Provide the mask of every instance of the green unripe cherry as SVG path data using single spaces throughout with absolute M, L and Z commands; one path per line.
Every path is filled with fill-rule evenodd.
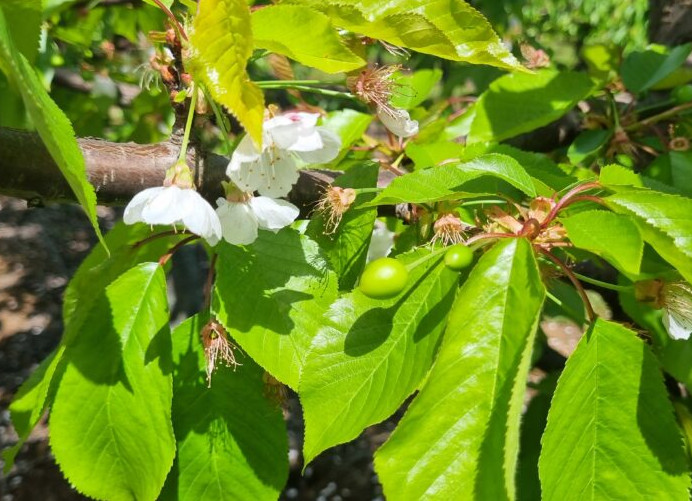
M 408 280 L 408 271 L 402 263 L 393 258 L 385 257 L 375 260 L 367 265 L 360 279 L 359 287 L 362 293 L 371 298 L 378 299 L 384 299 L 394 297 L 403 291 L 407 284 Z
M 692 101 L 692 85 L 683 85 L 676 88 L 672 91 L 672 96 L 674 100 L 677 104 L 684 104 Z
M 444 258 L 444 262 L 447 267 L 455 271 L 459 271 L 468 267 L 473 261 L 473 251 L 468 247 L 462 244 L 457 244 L 450 247 L 445 254 Z

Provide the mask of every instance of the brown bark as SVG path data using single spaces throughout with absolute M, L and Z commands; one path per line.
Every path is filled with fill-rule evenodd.
M 692 0 L 650 0 L 649 5 L 649 37 L 652 42 L 673 46 L 692 41 Z
M 97 139 L 79 139 L 79 144 L 84 155 L 88 180 L 94 185 L 98 203 L 106 205 L 119 205 L 127 203 L 137 192 L 149 187 L 160 186 L 164 177 L 165 170 L 176 162 L 180 146 L 173 141 L 147 145 L 131 143 L 115 143 Z M 40 205 L 50 201 L 75 201 L 75 196 L 37 134 L 8 128 L 0 128 L 0 194 L 27 199 L 33 205 Z M 197 185 L 201 194 L 212 203 L 222 194 L 221 180 L 226 179 L 227 158 L 211 153 L 199 155 L 192 149 L 188 155 L 188 164 L 195 167 Z M 300 207 L 304 215 L 309 212 L 327 184 L 333 181 L 339 172 L 333 171 L 303 170 L 288 199 Z

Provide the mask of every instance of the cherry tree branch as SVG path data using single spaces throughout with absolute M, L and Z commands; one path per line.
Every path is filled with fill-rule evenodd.
M 160 186 L 166 169 L 175 163 L 180 149 L 175 135 L 171 141 L 153 144 L 115 143 L 103 140 L 86 138 L 78 140 L 86 162 L 87 179 L 94 185 L 98 203 L 104 205 L 124 205 L 138 192 L 146 188 Z M 0 128 L 0 194 L 27 199 L 32 205 L 39 206 L 52 201 L 75 201 L 73 193 L 49 153 L 36 133 L 7 128 Z M 195 168 L 197 185 L 201 194 L 212 203 L 224 193 L 220 183 L 225 177 L 228 158 L 211 153 L 197 153 L 192 147 L 188 153 L 188 164 Z M 304 218 L 310 212 L 326 186 L 341 173 L 336 171 L 312 170 L 301 170 L 298 182 L 287 198 L 300 208 Z

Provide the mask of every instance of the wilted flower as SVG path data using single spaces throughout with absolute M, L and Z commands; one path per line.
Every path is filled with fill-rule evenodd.
M 215 245 L 221 237 L 221 225 L 217 216 L 210 204 L 195 191 L 190 168 L 184 163 L 177 163 L 167 171 L 163 186 L 146 189 L 136 194 L 125 209 L 123 219 L 126 225 L 141 222 L 152 225 L 182 225 L 190 231 L 206 239 L 210 245 Z
M 356 190 L 349 188 L 344 188 L 336 186 L 329 186 L 326 190 L 318 202 L 315 210 L 323 216 L 325 232 L 328 234 L 334 233 L 340 223 L 344 213 L 348 210 L 355 200 L 356 196 Z
M 259 228 L 276 232 L 292 223 L 299 216 L 299 209 L 289 202 L 264 196 L 254 197 L 250 194 L 233 188 L 226 183 L 227 197 L 218 199 L 216 213 L 221 223 L 222 235 L 225 240 L 234 245 L 247 245 L 257 240 Z
M 231 342 L 223 326 L 217 320 L 210 320 L 202 329 L 201 336 L 206 362 L 206 370 L 208 387 L 211 387 L 211 378 L 213 373 L 216 369 L 219 362 L 227 366 L 227 367 L 241 365 L 237 362 L 233 351 L 235 347 Z
M 692 329 L 692 286 L 685 281 L 680 280 L 668 282 L 659 279 L 636 282 L 635 293 L 638 300 L 649 304 L 655 308 L 663 310 L 663 323 L 670 336 L 674 339 L 689 339 Z
M 285 196 L 298 179 L 298 171 L 297 158 L 309 164 L 326 163 L 336 158 L 341 147 L 341 142 L 338 136 L 324 127 L 317 126 L 318 114 L 295 112 L 276 116 L 265 121 L 263 127 L 263 145 L 259 151 L 249 136 L 243 138 L 234 152 L 227 169 L 227 174 L 240 189 L 250 192 L 257 191 L 262 195 L 274 198 Z
M 399 86 L 391 76 L 402 68 L 398 65 L 392 65 L 365 69 L 356 77 L 349 77 L 346 82 L 350 90 L 366 103 L 375 105 L 378 117 L 386 128 L 396 135 L 402 137 L 409 137 L 418 133 L 419 127 L 418 122 L 410 119 L 409 113 L 405 110 L 394 107 L 391 103 L 391 98 Z
M 521 44 L 520 50 L 526 62 L 526 67 L 530 69 L 543 68 L 550 65 L 550 59 L 546 52 L 540 49 L 537 49 L 528 44 Z
M 438 218 L 433 225 L 434 233 L 432 241 L 441 241 L 443 245 L 448 245 L 464 242 L 464 230 L 470 226 L 465 223 L 456 215 L 451 213 L 447 213 Z

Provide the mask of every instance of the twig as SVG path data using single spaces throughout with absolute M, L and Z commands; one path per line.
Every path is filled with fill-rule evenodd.
M 596 315 L 589 299 L 583 287 L 577 278 L 569 268 L 559 259 L 543 248 L 536 246 L 535 247 L 540 253 L 551 261 L 561 269 L 573 284 L 580 296 L 586 308 L 590 323 L 593 323 L 596 319 Z

